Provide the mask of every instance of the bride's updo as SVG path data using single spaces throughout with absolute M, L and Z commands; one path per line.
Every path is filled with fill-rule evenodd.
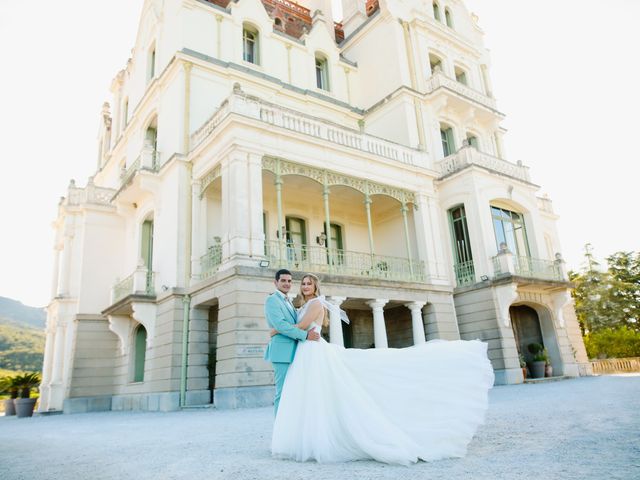
M 299 302 L 301 307 L 307 302 L 302 291 L 302 282 L 306 279 L 310 280 L 314 287 L 313 297 L 320 297 L 320 289 L 319 280 L 317 276 L 311 273 L 307 273 L 302 277 L 301 281 L 299 297 Z M 325 327 L 329 325 L 329 317 L 327 309 L 323 307 L 324 311 L 324 315 L 323 319 L 322 326 Z

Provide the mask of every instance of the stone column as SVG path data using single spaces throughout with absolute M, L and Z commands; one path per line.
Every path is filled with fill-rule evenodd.
M 68 218 L 65 222 L 64 231 L 64 243 L 62 251 L 62 267 L 59 272 L 58 289 L 57 296 L 61 297 L 70 295 L 69 287 L 71 264 L 71 249 L 73 237 Z
M 57 296 L 59 281 L 60 253 L 61 255 L 60 248 L 57 244 L 54 248 L 54 265 L 52 278 L 51 293 L 51 298 Z
M 411 313 L 412 321 L 412 326 L 414 345 L 425 343 L 425 333 L 423 320 L 422 313 L 422 309 L 426 303 L 424 302 L 411 302 L 404 305 L 410 309 Z
M 42 379 L 40 389 L 40 396 L 41 400 L 39 406 L 39 412 L 47 411 L 49 407 L 49 403 L 50 387 L 52 367 L 52 357 L 55 338 L 53 329 L 47 326 L 46 333 L 46 339 L 43 364 Z
M 204 253 L 205 248 L 202 241 L 206 233 L 207 224 L 201 224 L 201 210 L 202 202 L 207 201 L 200 197 L 201 180 L 194 180 L 192 183 L 192 220 L 191 224 L 192 230 L 191 240 L 192 238 L 191 259 L 192 266 L 191 269 L 191 283 L 199 281 L 201 272 L 200 258 Z M 202 230 L 204 230 L 204 236 Z
M 330 316 L 330 342 L 344 347 L 344 341 L 342 327 L 342 322 L 340 312 L 340 306 L 346 299 L 346 297 L 331 296 L 326 299 L 332 305 L 329 312 Z
M 406 202 L 402 201 L 401 212 L 403 218 L 404 234 L 406 246 L 407 253 L 407 257 L 409 264 L 409 272 L 412 281 L 413 279 L 413 268 L 412 261 L 410 237 L 408 225 L 407 214 L 408 210 Z
M 374 338 L 375 348 L 388 348 L 388 344 L 383 308 L 389 301 L 385 299 L 368 300 L 367 305 L 372 308 L 373 313 L 374 333 Z
M 333 255 L 331 249 L 331 235 L 329 202 L 329 198 L 330 190 L 327 183 L 327 175 L 325 170 L 324 177 L 323 196 L 323 200 L 325 219 L 326 241 L 325 247 L 326 247 L 330 273 L 333 269 Z
M 249 192 L 248 204 L 249 220 L 249 252 L 252 257 L 262 257 L 265 251 L 264 247 L 265 235 L 263 221 L 263 207 L 262 174 L 262 154 L 256 153 L 248 153 L 248 167 L 247 188 Z

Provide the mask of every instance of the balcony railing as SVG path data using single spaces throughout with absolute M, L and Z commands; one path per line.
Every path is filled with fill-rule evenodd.
M 495 111 L 497 107 L 495 99 L 488 96 L 461 83 L 454 79 L 448 77 L 442 72 L 436 72 L 428 79 L 426 89 L 429 94 L 439 88 L 445 88 L 476 102 Z
M 330 273 L 360 277 L 426 283 L 425 266 L 423 261 L 359 252 L 317 246 L 293 244 L 277 241 L 268 241 L 266 245 L 266 255 L 272 266 L 317 273 Z
M 494 272 L 497 277 L 511 273 L 515 275 L 524 277 L 558 281 L 565 281 L 562 268 L 560 262 L 533 258 L 525 256 L 513 256 L 513 272 L 503 271 L 504 269 L 501 264 L 499 256 L 493 257 Z
M 153 172 L 157 172 L 161 166 L 161 154 L 151 146 L 147 145 L 143 148 L 141 153 L 131 165 L 127 168 L 122 170 L 120 175 L 121 185 L 126 185 L 135 175 L 139 170 L 145 170 Z
M 493 171 L 497 173 L 509 176 L 523 181 L 530 182 L 529 168 L 523 165 L 519 162 L 515 164 L 484 153 L 480 152 L 474 147 L 468 146 L 460 149 L 457 153 L 447 156 L 443 160 L 436 162 L 435 166 L 436 170 L 440 172 L 441 178 L 464 169 L 471 165 L 476 165 Z
M 298 133 L 327 141 L 334 144 L 354 149 L 410 165 L 427 167 L 429 159 L 425 153 L 396 143 L 372 136 L 327 120 L 322 120 L 310 115 L 275 104 L 264 101 L 257 97 L 246 94 L 237 89 L 224 101 L 218 109 L 191 137 L 191 146 L 192 150 L 202 143 L 229 115 L 233 114 Z
M 431 93 L 439 88 L 445 88 L 452 91 L 486 107 L 496 110 L 497 107 L 495 98 L 492 98 L 466 85 L 446 76 L 443 72 L 435 72 L 427 82 L 427 93 Z
M 465 262 L 454 264 L 454 269 L 457 285 L 460 287 L 475 284 L 475 269 L 473 261 Z
M 151 296 L 155 295 L 154 284 L 154 272 L 139 267 L 137 270 L 123 280 L 115 284 L 112 290 L 112 304 L 116 303 L 126 297 L 133 294 Z
M 220 243 L 216 243 L 216 244 L 208 248 L 207 253 L 200 258 L 201 274 L 201 279 L 205 279 L 209 278 L 214 275 L 217 271 L 221 263 L 222 257 L 222 248 Z

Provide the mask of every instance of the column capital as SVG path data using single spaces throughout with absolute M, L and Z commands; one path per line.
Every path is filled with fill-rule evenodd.
M 386 299 L 376 299 L 374 300 L 370 300 L 365 303 L 374 310 L 382 310 L 382 308 L 390 301 Z
M 336 296 L 328 296 L 330 297 L 326 297 L 327 302 L 328 302 L 333 305 L 339 307 L 345 300 L 346 302 L 346 297 Z
M 412 302 L 409 302 L 404 305 L 412 311 L 417 310 L 421 310 L 426 304 L 426 302 L 423 302 L 416 301 Z

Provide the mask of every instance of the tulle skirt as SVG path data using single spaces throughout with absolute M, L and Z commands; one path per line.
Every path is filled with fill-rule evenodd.
M 487 345 L 479 341 L 433 341 L 417 346 L 401 349 L 345 349 L 322 340 L 315 342 L 309 341 L 300 343 L 286 377 L 272 438 L 272 452 L 275 457 L 293 459 L 297 461 L 339 462 L 363 459 L 373 459 L 381 462 L 406 465 L 420 460 L 429 461 L 451 457 L 462 457 L 478 426 L 483 423 L 488 404 L 488 390 L 493 386 L 494 374 L 487 356 Z

